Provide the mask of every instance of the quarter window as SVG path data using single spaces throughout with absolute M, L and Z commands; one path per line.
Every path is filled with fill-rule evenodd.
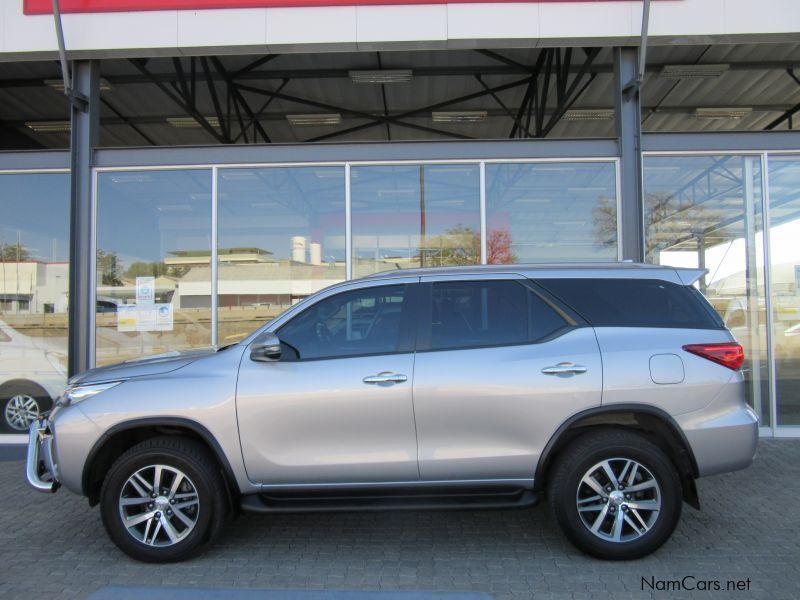
M 343 293 L 327 298 L 311 306 L 278 330 L 278 336 L 289 352 L 284 352 L 284 356 L 301 360 L 393 353 L 400 351 L 401 321 L 407 294 L 405 285 L 393 285 L 366 288 Z
M 431 305 L 431 350 L 522 344 L 537 341 L 568 325 L 564 319 L 540 297 L 516 281 L 491 280 L 493 281 L 439 282 L 432 284 Z

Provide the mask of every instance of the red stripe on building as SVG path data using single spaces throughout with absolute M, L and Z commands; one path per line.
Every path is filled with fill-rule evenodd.
M 319 6 L 389 5 L 438 4 L 448 4 L 450 0 L 60 0 L 60 9 L 62 13 L 132 12 L 162 10 L 193 10 L 208 9 Z M 52 14 L 52 0 L 23 0 L 23 10 L 26 15 Z M 488 3 L 523 2 L 532 3 L 555 2 L 607 2 L 613 0 L 454 0 L 454 3 Z

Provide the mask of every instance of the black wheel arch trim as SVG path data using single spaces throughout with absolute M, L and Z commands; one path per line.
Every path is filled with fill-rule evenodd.
M 554 449 L 558 447 L 559 439 L 576 423 L 584 419 L 597 416 L 610 415 L 616 413 L 635 413 L 646 414 L 654 417 L 665 423 L 677 437 L 688 459 L 693 478 L 697 478 L 699 474 L 699 469 L 691 446 L 683 431 L 671 415 L 662 409 L 650 405 L 631 403 L 621 403 L 595 407 L 576 413 L 563 422 L 547 442 L 539 458 L 534 477 L 534 491 L 541 491 L 544 486 L 545 474 L 550 465 Z
M 91 468 L 98 457 L 99 453 L 109 440 L 116 435 L 125 431 L 146 427 L 171 427 L 188 429 L 198 436 L 201 440 L 207 444 L 218 461 L 228 482 L 228 490 L 232 485 L 237 494 L 241 493 L 233 470 L 221 446 L 214 436 L 206 427 L 190 419 L 178 417 L 146 417 L 117 423 L 100 437 L 95 443 L 88 454 L 83 467 L 81 486 L 83 495 L 91 499 L 90 478 Z

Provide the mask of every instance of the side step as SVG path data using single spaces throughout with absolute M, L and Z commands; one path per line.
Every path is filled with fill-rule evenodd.
M 285 494 L 267 493 L 247 495 L 241 498 L 241 507 L 244 512 L 265 513 L 292 513 L 401 510 L 475 509 L 523 508 L 536 506 L 540 500 L 540 494 L 529 489 L 511 488 L 502 490 L 486 489 L 455 493 L 451 490 L 433 494 L 431 490 L 418 491 L 410 490 L 392 490 L 391 493 L 371 491 L 362 493 L 349 491 L 338 494 Z

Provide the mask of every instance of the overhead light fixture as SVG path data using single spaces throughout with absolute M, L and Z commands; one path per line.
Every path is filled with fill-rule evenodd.
M 665 65 L 660 72 L 660 77 L 670 79 L 693 78 L 698 78 L 719 77 L 729 71 L 729 64 L 699 64 L 697 65 Z
M 290 114 L 286 115 L 286 118 L 290 124 L 297 126 L 326 125 L 337 125 L 341 123 L 341 115 L 337 113 L 329 113 L 327 114 L 321 113 L 319 114 Z
M 487 111 L 484 110 L 480 111 L 447 111 L 431 112 L 433 122 L 442 123 L 471 123 L 484 121 L 487 116 Z
M 565 112 L 563 118 L 567 121 L 605 121 L 613 119 L 614 115 L 614 109 L 570 109 Z
M 202 126 L 200 122 L 193 117 L 170 117 L 166 119 L 167 123 L 176 128 L 199 128 Z M 218 117 L 213 117 L 209 116 L 203 118 L 211 127 L 219 129 L 220 125 Z
M 751 114 L 753 109 L 750 107 L 714 107 L 712 108 L 696 108 L 694 112 L 696 118 L 716 120 L 714 119 L 724 119 L 739 120 Z
M 63 79 L 47 79 L 43 81 L 43 83 L 58 92 L 63 93 L 64 91 L 64 84 Z M 99 88 L 101 92 L 106 91 L 110 91 L 113 89 L 110 83 L 104 78 L 99 78 Z
M 411 69 L 388 69 L 386 70 L 353 70 L 349 71 L 349 77 L 353 83 L 373 83 L 377 84 L 398 83 L 403 83 L 408 82 L 412 79 L 413 73 Z
M 71 126 L 70 121 L 31 121 L 29 122 L 24 122 L 25 126 L 37 133 L 45 133 L 68 132 L 71 130 Z

